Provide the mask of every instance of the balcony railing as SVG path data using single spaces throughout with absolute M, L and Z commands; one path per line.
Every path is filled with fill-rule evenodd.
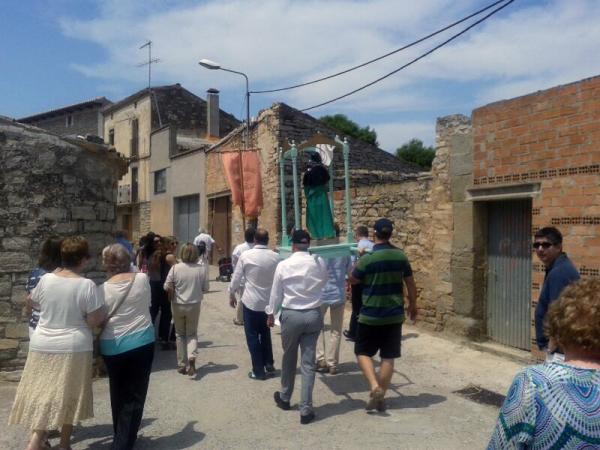
M 119 205 L 130 204 L 132 201 L 131 190 L 131 186 L 129 185 L 120 185 L 121 186 L 118 186 L 117 201 L 118 206 Z

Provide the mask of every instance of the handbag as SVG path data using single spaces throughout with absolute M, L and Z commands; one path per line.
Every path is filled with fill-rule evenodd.
M 113 317 L 124 302 L 127 297 L 136 278 L 136 274 L 135 273 L 130 281 L 128 286 L 124 294 L 114 306 L 107 316 L 102 325 L 97 328 L 98 332 L 94 334 L 93 347 L 93 357 L 96 357 L 100 355 L 100 337 L 104 330 L 109 320 Z

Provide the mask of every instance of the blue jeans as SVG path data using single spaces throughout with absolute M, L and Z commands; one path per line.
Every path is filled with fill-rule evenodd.
M 267 313 L 260 311 L 254 311 L 243 305 L 244 328 L 248 347 L 251 356 L 252 364 L 252 370 L 257 377 L 265 377 L 265 366 L 272 366 L 274 362 L 273 357 L 271 336 L 270 329 L 267 325 Z

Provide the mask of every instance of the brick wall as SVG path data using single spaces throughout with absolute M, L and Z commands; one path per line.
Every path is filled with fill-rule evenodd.
M 542 185 L 540 195 L 533 198 L 533 229 L 553 225 L 560 229 L 564 236 L 564 249 L 584 276 L 600 274 L 600 263 L 597 256 L 600 252 L 600 206 L 597 201 L 600 190 L 600 76 L 520 97 L 488 105 L 473 111 L 474 186 L 496 186 L 515 183 L 538 182 Z M 539 295 L 539 290 L 543 282 L 543 267 L 534 255 L 533 260 L 532 295 L 532 309 Z

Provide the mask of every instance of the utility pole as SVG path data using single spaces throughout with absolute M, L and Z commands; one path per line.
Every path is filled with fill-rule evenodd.
M 152 50 L 151 52 L 152 45 L 152 41 L 148 40 L 145 44 L 138 48 L 140 49 L 144 49 L 142 48 L 148 47 L 148 61 L 140 64 L 138 64 L 138 67 L 148 66 L 148 89 L 152 88 L 151 87 L 151 72 L 152 64 L 155 64 L 161 61 L 157 58 L 152 59 Z

